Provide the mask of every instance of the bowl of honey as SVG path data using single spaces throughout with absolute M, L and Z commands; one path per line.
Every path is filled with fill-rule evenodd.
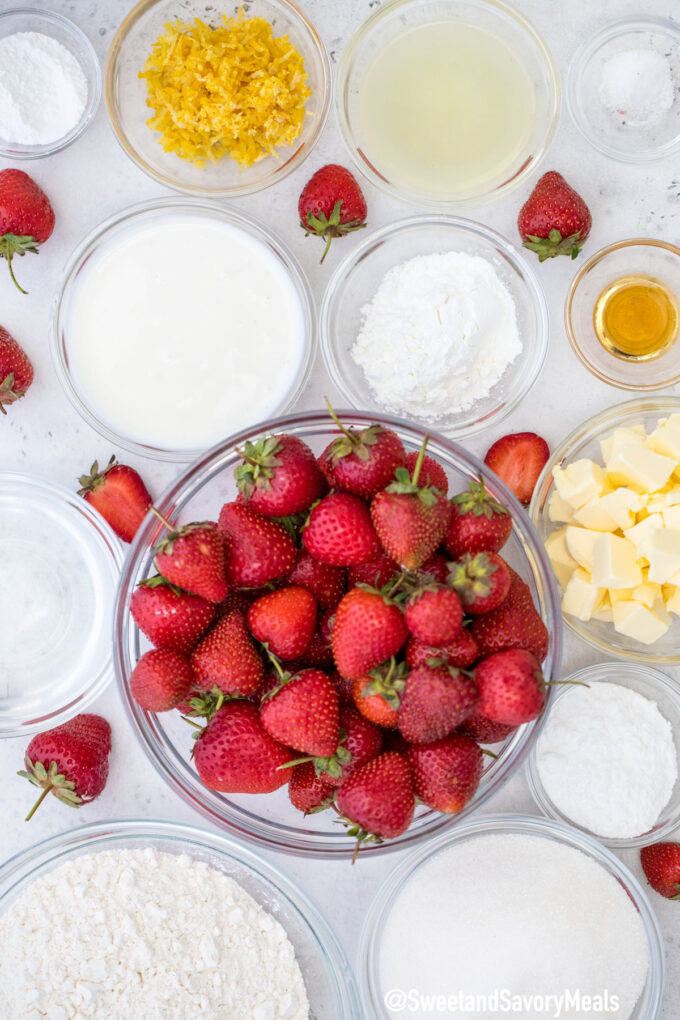
M 635 238 L 617 242 L 598 251 L 582 267 L 572 280 L 565 303 L 565 323 L 567 335 L 576 355 L 589 371 L 606 383 L 626 390 L 651 391 L 668 388 L 680 380 L 680 248 L 670 243 L 653 239 Z

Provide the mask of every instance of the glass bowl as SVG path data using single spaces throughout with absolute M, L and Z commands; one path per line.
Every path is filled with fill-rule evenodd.
M 301 132 L 293 146 L 281 146 L 276 155 L 270 155 L 244 170 L 230 156 L 200 168 L 172 153 L 166 153 L 159 143 L 157 134 L 146 123 L 153 111 L 146 105 L 146 86 L 138 73 L 166 23 L 177 18 L 187 22 L 197 17 L 211 24 L 223 14 L 236 15 L 240 5 L 237 0 L 216 4 L 210 0 L 141 0 L 125 17 L 112 42 L 105 69 L 106 104 L 116 137 L 127 155 L 145 172 L 163 185 L 185 192 L 208 197 L 234 197 L 259 191 L 283 179 L 304 161 L 318 140 L 327 116 L 330 99 L 330 67 L 324 46 L 312 23 L 291 0 L 250 0 L 246 6 L 247 16 L 263 18 L 273 24 L 276 36 L 287 35 L 303 58 L 312 95 L 307 102 L 307 115 Z
M 18 7 L 0 12 L 0 39 L 19 32 L 37 32 L 53 38 L 67 49 L 77 61 L 87 81 L 87 100 L 79 121 L 68 133 L 50 143 L 26 145 L 0 138 L 0 157 L 14 160 L 39 158 L 53 154 L 72 144 L 89 126 L 99 106 L 102 88 L 101 71 L 98 58 L 90 41 L 80 28 L 66 18 L 56 13 L 36 8 Z
M 378 8 L 359 28 L 346 46 L 339 65 L 335 83 L 335 103 L 338 120 L 347 148 L 360 171 L 377 187 L 397 198 L 422 208 L 455 210 L 493 200 L 519 186 L 536 168 L 550 145 L 556 125 L 559 107 L 559 92 L 557 72 L 545 43 L 529 22 L 513 8 L 498 0 L 392 0 Z M 526 143 L 495 175 L 490 174 L 480 183 L 448 192 L 430 193 L 401 180 L 377 159 L 362 127 L 360 111 L 360 96 L 362 81 L 376 55 L 405 32 L 424 24 L 444 21 L 473 26 L 501 39 L 518 59 L 530 78 L 534 88 L 535 109 L 532 127 Z
M 23 474 L 0 473 L 0 558 L 6 580 L 0 593 L 0 640 L 3 651 L 0 666 L 0 737 L 26 735 L 55 726 L 85 710 L 103 691 L 112 678 L 111 621 L 115 590 L 123 558 L 121 544 L 102 516 L 77 494 L 43 480 Z
M 322 355 L 329 375 L 344 397 L 354 407 L 375 409 L 380 412 L 399 413 L 401 409 L 380 406 L 360 366 L 352 360 L 351 352 L 362 322 L 362 308 L 371 301 L 382 279 L 391 268 L 417 256 L 446 251 L 459 251 L 486 258 L 513 297 L 523 350 L 510 365 L 488 396 L 475 402 L 470 408 L 435 418 L 410 416 L 415 423 L 457 438 L 471 435 L 491 425 L 498 425 L 524 398 L 538 377 L 546 357 L 548 337 L 548 319 L 544 295 L 535 273 L 518 249 L 501 235 L 480 223 L 443 214 L 429 214 L 401 220 L 371 233 L 343 259 L 331 277 L 324 295 L 320 312 L 320 334 Z
M 225 795 L 205 788 L 190 760 L 191 730 L 176 711 L 157 715 L 144 712 L 130 696 L 128 679 L 136 662 L 148 645 L 129 615 L 129 601 L 138 582 L 152 573 L 153 548 L 162 529 L 152 516 L 141 525 L 127 557 L 117 595 L 114 625 L 114 660 L 119 689 L 130 721 L 149 759 L 168 784 L 186 802 L 219 827 L 266 848 L 303 856 L 350 858 L 355 847 L 328 811 L 303 817 L 292 808 L 285 788 L 266 796 Z M 530 585 L 534 599 L 550 634 L 550 649 L 543 668 L 547 679 L 558 676 L 561 656 L 560 612 L 555 584 L 544 549 L 524 511 L 507 489 L 480 461 L 440 435 L 432 435 L 427 451 L 445 467 L 454 492 L 481 475 L 489 492 L 508 507 L 513 520 L 513 532 L 502 553 Z M 224 502 L 236 498 L 232 470 L 239 461 L 237 450 L 263 433 L 261 426 L 243 432 L 208 452 L 178 478 L 156 503 L 158 510 L 173 522 L 215 518 Z M 550 687 L 544 714 L 514 733 L 504 745 L 494 746 L 498 759 L 485 756 L 485 770 L 477 795 L 457 817 L 445 816 L 420 807 L 411 828 L 398 839 L 366 844 L 360 854 L 368 856 L 401 849 L 454 825 L 498 791 L 523 761 L 540 730 L 554 688 Z M 327 413 L 317 411 L 281 418 L 267 423 L 267 432 L 285 432 L 302 438 L 319 454 L 337 433 Z M 425 433 L 404 421 L 362 412 L 337 411 L 343 423 L 361 428 L 376 423 L 395 429 L 409 451 L 420 448 Z
M 678 91 L 680 80 L 680 29 L 675 21 L 659 17 L 643 17 L 616 21 L 592 35 L 588 35 L 574 55 L 568 71 L 566 93 L 569 111 L 579 131 L 598 150 L 613 159 L 636 164 L 643 164 L 670 156 L 680 149 L 680 99 Z M 654 50 L 665 56 L 670 66 L 674 90 L 674 103 L 662 117 L 644 124 L 632 123 L 608 111 L 599 94 L 603 67 L 610 59 L 623 52 L 639 49 Z
M 294 405 L 306 385 L 314 357 L 315 310 L 313 296 L 305 276 L 297 261 L 286 245 L 264 225 L 251 216 L 223 205 L 205 200 L 175 197 L 153 200 L 124 209 L 100 224 L 85 238 L 68 260 L 53 307 L 51 334 L 52 356 L 57 375 L 71 403 L 88 424 L 114 444 L 139 455 L 167 461 L 189 462 L 205 450 L 209 442 L 198 448 L 179 448 L 163 444 L 144 443 L 124 433 L 114 421 L 104 419 L 91 404 L 89 395 L 74 373 L 69 354 L 69 317 L 81 276 L 106 249 L 107 245 L 123 237 L 128 230 L 159 222 L 174 216 L 189 215 L 203 217 L 208 221 L 217 220 L 242 230 L 271 253 L 290 281 L 298 303 L 302 321 L 303 349 L 298 367 L 285 398 L 271 410 L 273 414 L 283 413 Z M 167 400 L 167 396 L 159 393 L 158 400 Z M 255 417 L 241 425 L 254 424 Z M 224 437 L 217 435 L 210 442 L 214 442 Z M 192 380 L 200 386 L 200 377 Z
M 680 412 L 680 397 L 659 397 L 628 401 L 610 408 L 590 418 L 568 435 L 553 452 L 537 482 L 528 513 L 544 543 L 552 532 L 563 525 L 550 521 L 548 505 L 554 490 L 552 472 L 555 465 L 563 466 L 581 458 L 588 458 L 602 464 L 600 441 L 618 428 L 643 423 L 648 431 L 655 427 L 659 418 Z M 612 654 L 642 663 L 680 663 L 680 618 L 674 618 L 673 624 L 663 637 L 652 645 L 646 646 L 615 631 L 612 624 L 595 619 L 585 622 L 564 613 L 563 620 L 566 626 L 584 640 L 604 653 Z
M 591 665 L 571 673 L 565 680 L 571 683 L 612 683 L 631 689 L 656 704 L 663 715 L 671 725 L 680 766 L 680 692 L 676 683 L 660 671 L 638 663 L 616 661 Z M 650 831 L 631 838 L 607 838 L 580 825 L 558 809 L 548 794 L 542 782 L 537 760 L 537 747 L 535 744 L 527 761 L 527 777 L 531 792 L 538 807 L 543 814 L 578 829 L 607 846 L 617 850 L 640 848 L 650 843 L 668 838 L 680 823 L 680 779 L 677 778 L 670 800 Z M 555 701 L 569 693 L 572 688 L 566 686 L 558 688 Z
M 479 836 L 516 834 L 540 837 L 557 842 L 582 852 L 606 869 L 624 888 L 638 911 L 647 936 L 650 962 L 646 984 L 630 1020 L 657 1020 L 661 1015 L 665 985 L 666 967 L 663 941 L 659 925 L 646 893 L 633 875 L 614 854 L 590 837 L 558 822 L 530 816 L 507 814 L 488 816 L 468 821 L 456 830 L 441 834 L 401 860 L 384 882 L 370 905 L 363 926 L 358 955 L 360 966 L 359 980 L 365 1020 L 393 1020 L 399 1008 L 403 1009 L 395 998 L 396 1010 L 386 1009 L 385 997 L 388 990 L 380 986 L 380 955 L 385 921 L 403 888 L 422 865 L 440 852 Z
M 261 858 L 251 850 L 220 834 L 182 824 L 149 820 L 122 820 L 88 824 L 54 836 L 18 853 L 0 866 L 0 914 L 11 907 L 12 903 L 25 892 L 32 882 L 65 863 L 87 854 L 113 850 L 153 848 L 159 852 L 187 855 L 223 872 L 238 883 L 282 925 L 294 947 L 306 987 L 310 1005 L 310 1015 L 320 1020 L 354 1020 L 359 1015 L 358 1000 L 354 977 L 344 952 L 335 934 L 317 907 L 296 884 L 275 866 Z
M 594 307 L 605 288 L 619 277 L 639 275 L 657 280 L 667 286 L 680 303 L 680 248 L 668 242 L 651 239 L 635 238 L 617 242 L 598 251 L 581 267 L 572 280 L 565 302 L 565 327 L 572 349 L 582 363 L 593 375 L 610 385 L 633 391 L 651 391 L 668 388 L 680 381 L 680 346 L 676 340 L 658 355 L 647 360 L 635 360 L 609 352 L 598 339 L 594 326 Z

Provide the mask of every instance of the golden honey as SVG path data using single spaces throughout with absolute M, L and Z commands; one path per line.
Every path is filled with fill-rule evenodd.
M 650 360 L 660 355 L 674 343 L 678 335 L 679 312 L 677 299 L 664 283 L 654 278 L 643 275 L 628 275 L 615 279 L 602 291 L 594 307 L 593 320 L 596 335 L 604 347 L 614 355 L 629 360 Z

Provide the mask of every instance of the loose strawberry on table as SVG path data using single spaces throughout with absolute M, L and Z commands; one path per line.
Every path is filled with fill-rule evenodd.
M 327 491 L 327 484 L 310 447 L 296 436 L 282 434 L 263 437 L 254 443 L 248 441 L 240 452 L 243 462 L 235 470 L 235 478 L 239 492 L 250 507 L 267 517 L 288 517 L 305 511 Z
M 562 175 L 555 171 L 549 171 L 540 177 L 531 194 L 521 209 L 518 218 L 518 229 L 525 247 L 537 254 L 541 262 L 550 257 L 566 255 L 573 259 L 577 256 L 590 233 L 592 222 L 590 211 L 584 200 L 566 181 Z
M 92 465 L 89 475 L 81 475 L 79 494 L 105 518 L 119 538 L 126 542 L 131 542 L 152 504 L 152 499 L 141 477 L 136 470 L 126 465 L 118 463 L 113 455 L 105 468 L 100 471 L 97 460 Z
M 531 500 L 538 479 L 549 457 L 549 447 L 543 438 L 532 432 L 524 432 L 504 436 L 491 445 L 485 457 L 485 463 L 507 486 L 522 504 L 527 505 Z
M 680 843 L 671 841 L 664 841 L 642 848 L 640 852 L 640 861 L 646 877 L 651 886 L 657 893 L 666 898 L 680 901 Z
M 301 192 L 298 204 L 300 224 L 307 234 L 315 234 L 326 239 L 326 245 L 320 261 L 324 261 L 334 237 L 339 237 L 366 226 L 367 207 L 365 199 L 356 179 L 347 169 L 337 164 L 329 164 L 322 167 L 313 174 Z
M 7 330 L 0 326 L 0 413 L 7 414 L 6 407 L 23 397 L 33 381 L 34 376 L 33 367 L 28 357 L 16 340 L 11 336 Z
M 213 620 L 216 610 L 215 605 L 199 596 L 184 592 L 172 585 L 160 575 L 156 575 L 141 582 L 132 595 L 130 602 L 130 612 L 136 624 L 154 646 L 185 653 L 190 653 Z
M 28 253 L 37 253 L 40 244 L 48 240 L 54 230 L 55 216 L 49 200 L 43 191 L 29 175 L 19 169 L 10 168 L 0 171 L 0 257 L 7 260 L 11 278 L 15 285 L 23 294 L 27 293 L 20 285 L 15 277 L 12 262 L 14 256 L 21 257 Z
M 162 712 L 171 710 L 187 698 L 192 688 L 194 677 L 190 661 L 184 654 L 167 649 L 153 649 L 144 653 L 133 670 L 129 680 L 131 696 L 143 708 L 151 712 Z

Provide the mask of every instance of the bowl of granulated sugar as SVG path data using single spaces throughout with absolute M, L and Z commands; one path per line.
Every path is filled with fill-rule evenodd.
M 56 13 L 32 8 L 14 8 L 0 12 L 0 156 L 13 160 L 38 158 L 49 155 L 70 145 L 86 130 L 95 115 L 101 96 L 101 70 L 97 56 L 87 36 L 72 22 Z

